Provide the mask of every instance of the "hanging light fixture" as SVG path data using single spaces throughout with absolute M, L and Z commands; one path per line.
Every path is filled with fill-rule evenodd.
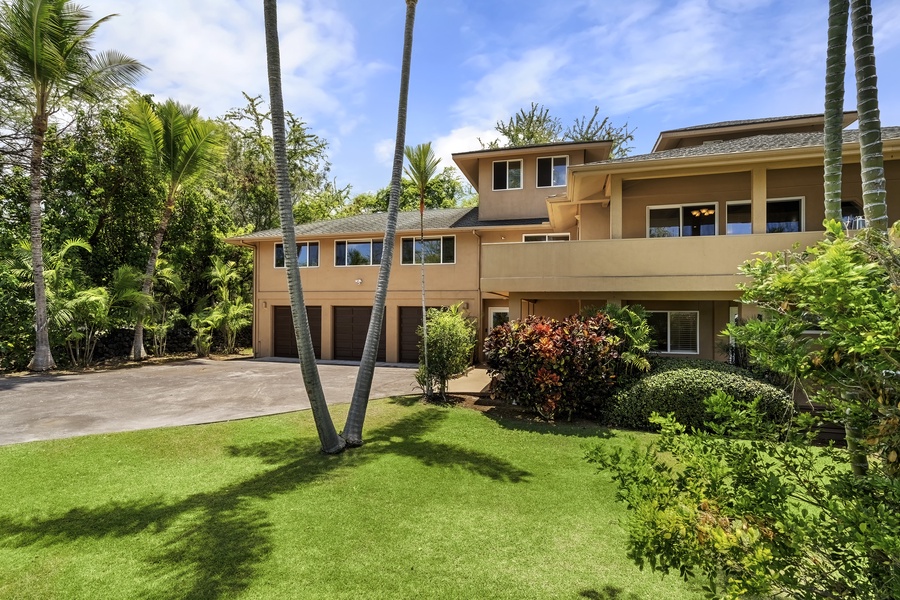
M 694 217 L 707 216 L 711 216 L 715 214 L 715 209 L 708 207 L 703 207 L 696 209 L 692 210 L 691 213 Z

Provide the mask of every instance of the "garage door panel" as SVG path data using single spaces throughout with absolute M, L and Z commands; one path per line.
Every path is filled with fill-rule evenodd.
M 340 360 L 361 361 L 362 355 L 371 316 L 372 306 L 345 306 L 343 307 L 334 307 L 334 351 L 335 359 Z M 386 340 L 385 329 L 386 323 L 383 319 L 381 333 L 376 360 L 382 362 L 386 361 Z
M 290 306 L 273 306 L 273 356 L 282 357 L 297 358 L 298 353 Z M 316 359 L 321 358 L 322 323 L 320 306 L 307 306 L 307 314 Z
M 416 329 L 422 325 L 422 310 L 421 306 L 401 306 L 399 309 L 399 361 L 402 363 L 413 363 L 418 364 L 420 355 L 418 346 L 420 339 Z M 426 307 L 429 308 L 438 308 L 436 307 Z

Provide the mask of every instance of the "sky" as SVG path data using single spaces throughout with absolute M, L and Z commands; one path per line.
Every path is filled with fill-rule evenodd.
M 481 149 L 478 139 L 495 140 L 494 125 L 534 102 L 544 105 L 566 126 L 600 106 L 600 115 L 635 130 L 632 154 L 650 152 L 660 131 L 722 121 L 823 112 L 828 0 L 419 0 L 414 31 L 406 145 L 431 141 L 442 166 L 452 166 L 451 153 Z M 351 185 L 353 194 L 377 190 L 389 184 L 394 143 L 405 13 L 405 0 L 280 0 L 278 8 L 285 108 L 306 122 L 313 132 L 328 141 L 331 176 L 340 186 Z M 137 90 L 199 107 L 203 117 L 217 117 L 246 104 L 242 92 L 268 100 L 261 0 L 82 0 L 95 18 L 118 13 L 97 30 L 95 50 L 117 49 L 151 68 L 136 85 Z M 900 125 L 900 0 L 872 0 L 882 125 Z M 856 108 L 852 61 L 848 65 L 846 109 Z

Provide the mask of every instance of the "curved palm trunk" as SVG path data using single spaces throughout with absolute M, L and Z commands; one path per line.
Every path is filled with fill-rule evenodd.
M 871 0 L 851 0 L 851 21 L 857 89 L 857 105 L 859 113 L 859 135 L 861 155 L 861 173 L 863 192 L 863 208 L 868 227 L 873 231 L 888 232 L 888 219 L 886 203 L 886 183 L 884 173 L 880 115 L 878 106 L 877 83 L 872 25 Z
M 41 229 L 42 213 L 42 200 L 41 177 L 44 139 L 48 126 L 48 120 L 46 114 L 38 114 L 33 118 L 32 153 L 30 168 L 30 232 L 35 300 L 35 353 L 28 366 L 30 370 L 45 371 L 56 367 L 52 354 L 49 339 L 49 325 L 46 287 L 43 270 L 42 235 Z
M 830 5 L 828 25 L 828 39 L 826 65 L 824 145 L 824 169 L 825 221 L 841 220 L 843 215 L 841 210 L 842 192 L 841 186 L 842 174 L 842 147 L 843 141 L 842 130 L 843 120 L 844 80 L 846 69 L 846 51 L 849 9 L 849 0 L 830 0 Z
M 402 169 L 404 155 L 410 67 L 413 30 L 417 0 L 406 0 L 407 9 L 405 21 L 404 40 L 394 157 L 391 181 L 388 216 L 384 240 L 382 257 L 371 318 L 351 404 L 343 432 L 343 436 L 349 446 L 358 446 L 362 444 L 362 430 L 373 379 L 378 346 L 384 315 L 384 310 L 390 275 L 395 238 Z
M 175 200 L 175 191 L 170 189 L 158 227 L 153 238 L 153 242 L 144 275 L 142 286 L 142 292 L 148 296 L 152 294 L 152 287 L 156 266 L 162 243 L 174 210 Z M 138 315 L 135 326 L 132 354 L 132 360 L 143 360 L 148 356 L 143 344 L 143 320 L 146 315 L 142 312 Z
M 273 135 L 276 183 L 283 236 L 285 260 L 293 322 L 304 384 L 310 403 L 322 449 L 325 453 L 340 453 L 346 444 L 337 433 L 330 415 L 317 369 L 297 261 L 296 244 L 287 162 L 283 103 L 281 84 L 280 57 L 277 24 L 277 9 L 276 0 L 264 0 L 265 31 L 272 131 Z

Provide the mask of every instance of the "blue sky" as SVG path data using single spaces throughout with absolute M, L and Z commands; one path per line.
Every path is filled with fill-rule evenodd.
M 450 153 L 480 149 L 477 138 L 494 139 L 493 124 L 535 101 L 547 107 L 567 125 L 596 106 L 617 125 L 627 123 L 636 130 L 633 153 L 649 152 L 660 131 L 718 121 L 822 112 L 828 0 L 534 0 L 419 0 L 415 30 L 406 143 L 432 142 L 444 165 L 452 165 Z M 280 0 L 279 13 L 285 105 L 328 141 L 333 177 L 357 193 L 385 187 L 390 178 L 405 8 L 404 0 Z M 98 30 L 96 48 L 123 51 L 153 69 L 136 85 L 140 91 L 198 106 L 204 116 L 215 117 L 244 104 L 241 92 L 268 98 L 261 0 L 84 0 L 93 15 L 120 14 Z M 900 1 L 872 0 L 882 124 L 900 126 Z M 847 109 L 856 107 L 852 65 L 849 69 Z

